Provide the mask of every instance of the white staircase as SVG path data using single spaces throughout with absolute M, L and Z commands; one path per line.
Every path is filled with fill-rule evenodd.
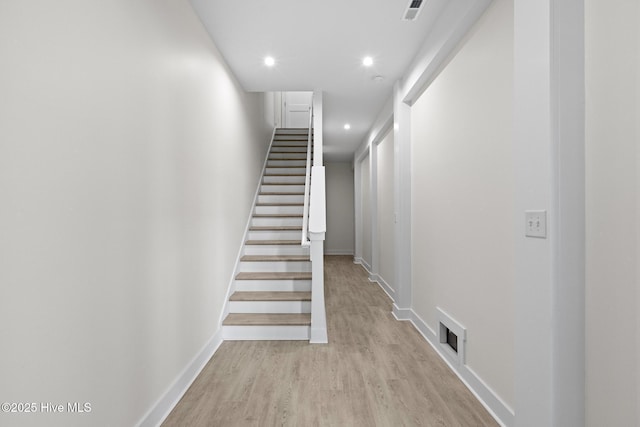
M 312 267 L 309 254 L 309 247 L 301 244 L 308 135 L 308 129 L 277 129 L 270 151 L 261 186 L 235 279 L 228 305 L 229 313 L 223 322 L 223 339 L 228 340 L 310 340 Z

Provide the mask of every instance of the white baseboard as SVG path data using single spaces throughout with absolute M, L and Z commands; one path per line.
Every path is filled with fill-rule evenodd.
M 346 250 L 338 249 L 332 249 L 330 250 L 325 248 L 325 255 L 345 255 L 352 256 L 354 255 L 354 251 L 345 249 Z
M 472 370 L 465 364 L 457 365 L 453 365 L 448 359 L 440 345 L 436 333 L 411 309 L 401 309 L 394 305 L 393 314 L 399 320 L 405 320 L 410 321 L 437 353 L 441 358 L 460 379 L 501 426 L 506 427 L 510 427 L 515 425 L 515 415 L 513 410 Z
M 391 300 L 395 302 L 395 292 L 393 288 L 384 280 L 384 278 L 379 275 L 376 275 L 376 280 L 375 280 L 382 289 L 389 297 Z
M 381 288 L 394 303 L 395 301 L 395 292 L 384 279 L 378 274 L 374 274 L 372 273 L 369 265 L 361 258 L 354 258 L 354 263 L 362 266 L 366 270 L 369 275 L 368 279 L 370 282 L 377 283 Z
M 409 321 L 411 320 L 411 316 L 412 310 L 410 309 L 405 309 L 399 308 L 394 302 L 392 309 L 392 313 L 395 318 L 400 321 Z
M 367 261 L 362 258 L 354 258 L 354 264 L 360 265 L 365 269 L 368 274 L 371 274 L 371 267 L 368 263 Z
M 139 427 L 154 427 L 158 426 L 163 422 L 180 400 L 222 343 L 222 331 L 220 328 L 216 333 L 202 349 L 184 369 L 164 394 L 143 417 L 137 425 Z

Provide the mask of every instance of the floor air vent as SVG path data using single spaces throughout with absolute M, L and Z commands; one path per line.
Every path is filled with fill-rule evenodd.
M 410 0 L 410 2 L 403 16 L 403 20 L 415 20 L 421 10 L 421 7 L 423 3 L 423 0 Z

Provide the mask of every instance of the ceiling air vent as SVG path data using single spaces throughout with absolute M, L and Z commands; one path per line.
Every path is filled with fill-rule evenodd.
M 421 9 L 422 3 L 423 5 L 423 0 L 411 0 L 403 16 L 403 20 L 415 20 L 417 17 Z

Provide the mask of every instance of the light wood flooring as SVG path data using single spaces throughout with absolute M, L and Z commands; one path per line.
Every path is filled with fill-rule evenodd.
M 326 256 L 325 261 L 325 280 L 329 345 L 315 345 L 302 341 L 246 341 L 224 342 L 165 422 L 164 427 L 177 426 L 382 426 L 498 426 L 495 421 L 446 365 L 410 323 L 396 321 L 391 314 L 391 302 L 378 285 L 368 281 L 366 273 L 347 256 Z

